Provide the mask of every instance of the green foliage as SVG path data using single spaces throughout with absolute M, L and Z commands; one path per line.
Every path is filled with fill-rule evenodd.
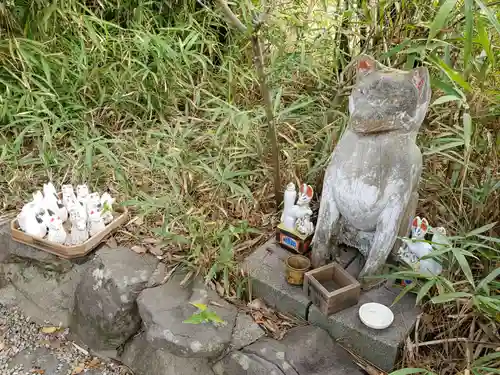
M 183 323 L 190 324 L 201 324 L 205 323 L 220 324 L 225 324 L 225 321 L 220 318 L 215 312 L 209 310 L 205 304 L 197 303 L 192 303 L 192 305 L 198 308 L 198 312 L 194 314 L 187 319 L 183 321 Z
M 227 36 L 219 10 L 203 8 L 198 1 L 86 0 L 0 1 L 0 194 L 4 197 L 0 213 L 18 209 L 34 187 L 49 177 L 59 183 L 87 181 L 114 189 L 137 216 L 143 217 L 144 226 L 128 228 L 135 241 L 151 234 L 147 228 L 160 228 L 155 232 L 165 240 L 171 260 L 184 263 L 211 282 L 221 283 L 224 295 L 242 295 L 244 287 L 237 270 L 237 260 L 261 239 L 252 227 L 271 231 L 275 222 L 271 180 L 272 169 L 266 124 L 247 37 L 230 30 Z M 417 140 L 424 153 L 424 172 L 421 185 L 419 214 L 452 233 L 453 246 L 436 255 L 446 266 L 443 276 L 428 279 L 401 270 L 399 276 L 416 280 L 410 287 L 423 304 L 439 310 L 439 315 L 460 314 L 450 306 L 466 304 L 483 321 L 492 322 L 498 287 L 491 265 L 498 261 L 498 226 L 489 223 L 500 221 L 499 130 L 500 105 L 498 48 L 500 44 L 499 3 L 476 0 L 452 1 L 397 0 L 373 1 L 274 2 L 262 32 L 279 142 L 283 184 L 291 180 L 306 181 L 321 187 L 322 175 L 335 144 L 347 125 L 347 96 L 354 79 L 350 63 L 360 52 L 368 53 L 385 64 L 401 70 L 426 65 L 430 72 L 434 100 Z M 262 3 L 239 0 L 233 8 L 247 26 Z M 492 358 L 476 367 L 492 368 L 498 359 Z M 443 333 L 431 329 L 427 335 L 442 337 Z M 441 375 L 441 368 L 428 367 Z

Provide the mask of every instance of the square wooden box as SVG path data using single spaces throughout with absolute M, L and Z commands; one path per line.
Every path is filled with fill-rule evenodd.
M 357 304 L 359 300 L 361 289 L 360 283 L 337 263 L 331 263 L 305 273 L 303 288 L 304 292 L 308 297 L 319 309 L 324 315 L 329 315 Z
M 277 226 L 276 233 L 276 242 L 281 246 L 287 249 L 295 252 L 301 254 L 306 254 L 309 250 L 311 242 L 313 235 L 305 236 L 295 231 L 290 231 L 284 228 L 281 223 Z

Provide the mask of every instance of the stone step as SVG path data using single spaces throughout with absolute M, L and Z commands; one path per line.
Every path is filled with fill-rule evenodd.
M 284 259 L 291 254 L 276 244 L 276 240 L 272 239 L 260 247 L 245 260 L 243 264 L 244 269 L 249 272 L 252 280 L 252 298 L 261 298 L 270 306 L 282 312 L 286 312 L 305 319 L 313 325 L 323 328 L 335 339 L 375 365 L 386 371 L 391 371 L 398 359 L 399 351 L 406 337 L 413 328 L 420 310 L 415 307 L 415 300 L 413 296 L 405 295 L 396 305 L 390 306 L 401 290 L 384 286 L 362 293 L 358 304 L 354 306 L 327 317 L 321 313 L 317 307 L 312 304 L 303 292 L 302 288 L 289 285 L 286 281 Z M 360 320 L 358 314 L 359 307 L 365 302 L 378 302 L 390 307 L 394 314 L 394 322 L 390 327 L 384 330 L 376 330 L 366 327 Z M 349 269 L 356 269 L 350 256 L 344 254 L 339 261 Z
M 281 342 L 267 337 L 262 338 L 239 351 L 231 353 L 214 365 L 214 371 L 216 375 L 258 375 L 262 374 L 279 375 L 362 375 L 361 371 L 352 361 L 348 353 L 335 343 L 325 330 L 309 325 L 293 328 L 287 333 Z

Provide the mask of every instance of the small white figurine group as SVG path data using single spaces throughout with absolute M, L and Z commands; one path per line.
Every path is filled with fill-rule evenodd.
M 303 235 L 308 236 L 314 232 L 314 225 L 311 221 L 312 211 L 309 206 L 313 196 L 313 189 L 310 185 L 302 184 L 299 189 L 298 198 L 294 182 L 290 182 L 287 186 L 284 195 L 284 209 L 281 218 L 281 222 L 284 228 L 290 231 L 295 231 Z
M 62 185 L 61 189 L 62 195 L 62 200 L 58 197 L 57 192 L 53 184 L 50 182 L 43 185 L 43 194 L 39 191 L 33 193 L 33 200 L 24 205 L 17 218 L 20 229 L 24 232 L 35 237 L 45 238 L 49 241 L 60 244 L 71 245 L 77 245 L 83 243 L 90 237 L 104 230 L 106 225 L 113 220 L 112 207 L 114 200 L 107 192 L 101 195 L 95 192 L 90 194 L 87 184 L 77 185 L 76 194 L 72 185 Z M 69 218 L 71 225 L 69 236 L 62 225 Z
M 398 252 L 399 257 L 406 263 L 411 266 L 414 270 L 427 275 L 439 275 L 442 271 L 442 266 L 435 259 L 421 259 L 433 252 L 433 247 L 439 249 L 450 244 L 446 236 L 446 230 L 442 227 L 431 228 L 426 218 L 422 219 L 418 216 L 413 219 L 411 231 L 411 239 L 403 239 L 404 243 L 400 248 Z M 429 231 L 433 234 L 431 241 L 432 245 L 425 241 L 425 236 Z

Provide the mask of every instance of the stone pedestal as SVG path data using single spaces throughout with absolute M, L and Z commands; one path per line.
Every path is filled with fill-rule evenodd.
M 368 291 L 362 292 L 358 304 L 329 316 L 324 316 L 307 298 L 300 287 L 295 287 L 287 284 L 285 277 L 285 270 L 283 261 L 290 253 L 277 245 L 273 238 L 258 249 L 245 260 L 244 266 L 249 272 L 252 279 L 252 298 L 261 298 L 270 306 L 280 311 L 290 313 L 305 319 L 313 325 L 322 328 L 328 332 L 330 336 L 361 356 L 386 371 L 390 371 L 398 359 L 399 351 L 406 337 L 411 331 L 421 310 L 415 307 L 415 297 L 408 295 L 404 296 L 396 305 L 391 306 L 401 289 L 394 288 L 384 285 Z M 394 323 L 388 328 L 384 330 L 376 330 L 368 328 L 360 321 L 358 313 L 360 306 L 368 302 L 378 302 L 390 307 L 395 316 Z M 340 253 L 339 262 L 355 277 L 359 274 L 361 260 L 354 250 L 343 248 Z

